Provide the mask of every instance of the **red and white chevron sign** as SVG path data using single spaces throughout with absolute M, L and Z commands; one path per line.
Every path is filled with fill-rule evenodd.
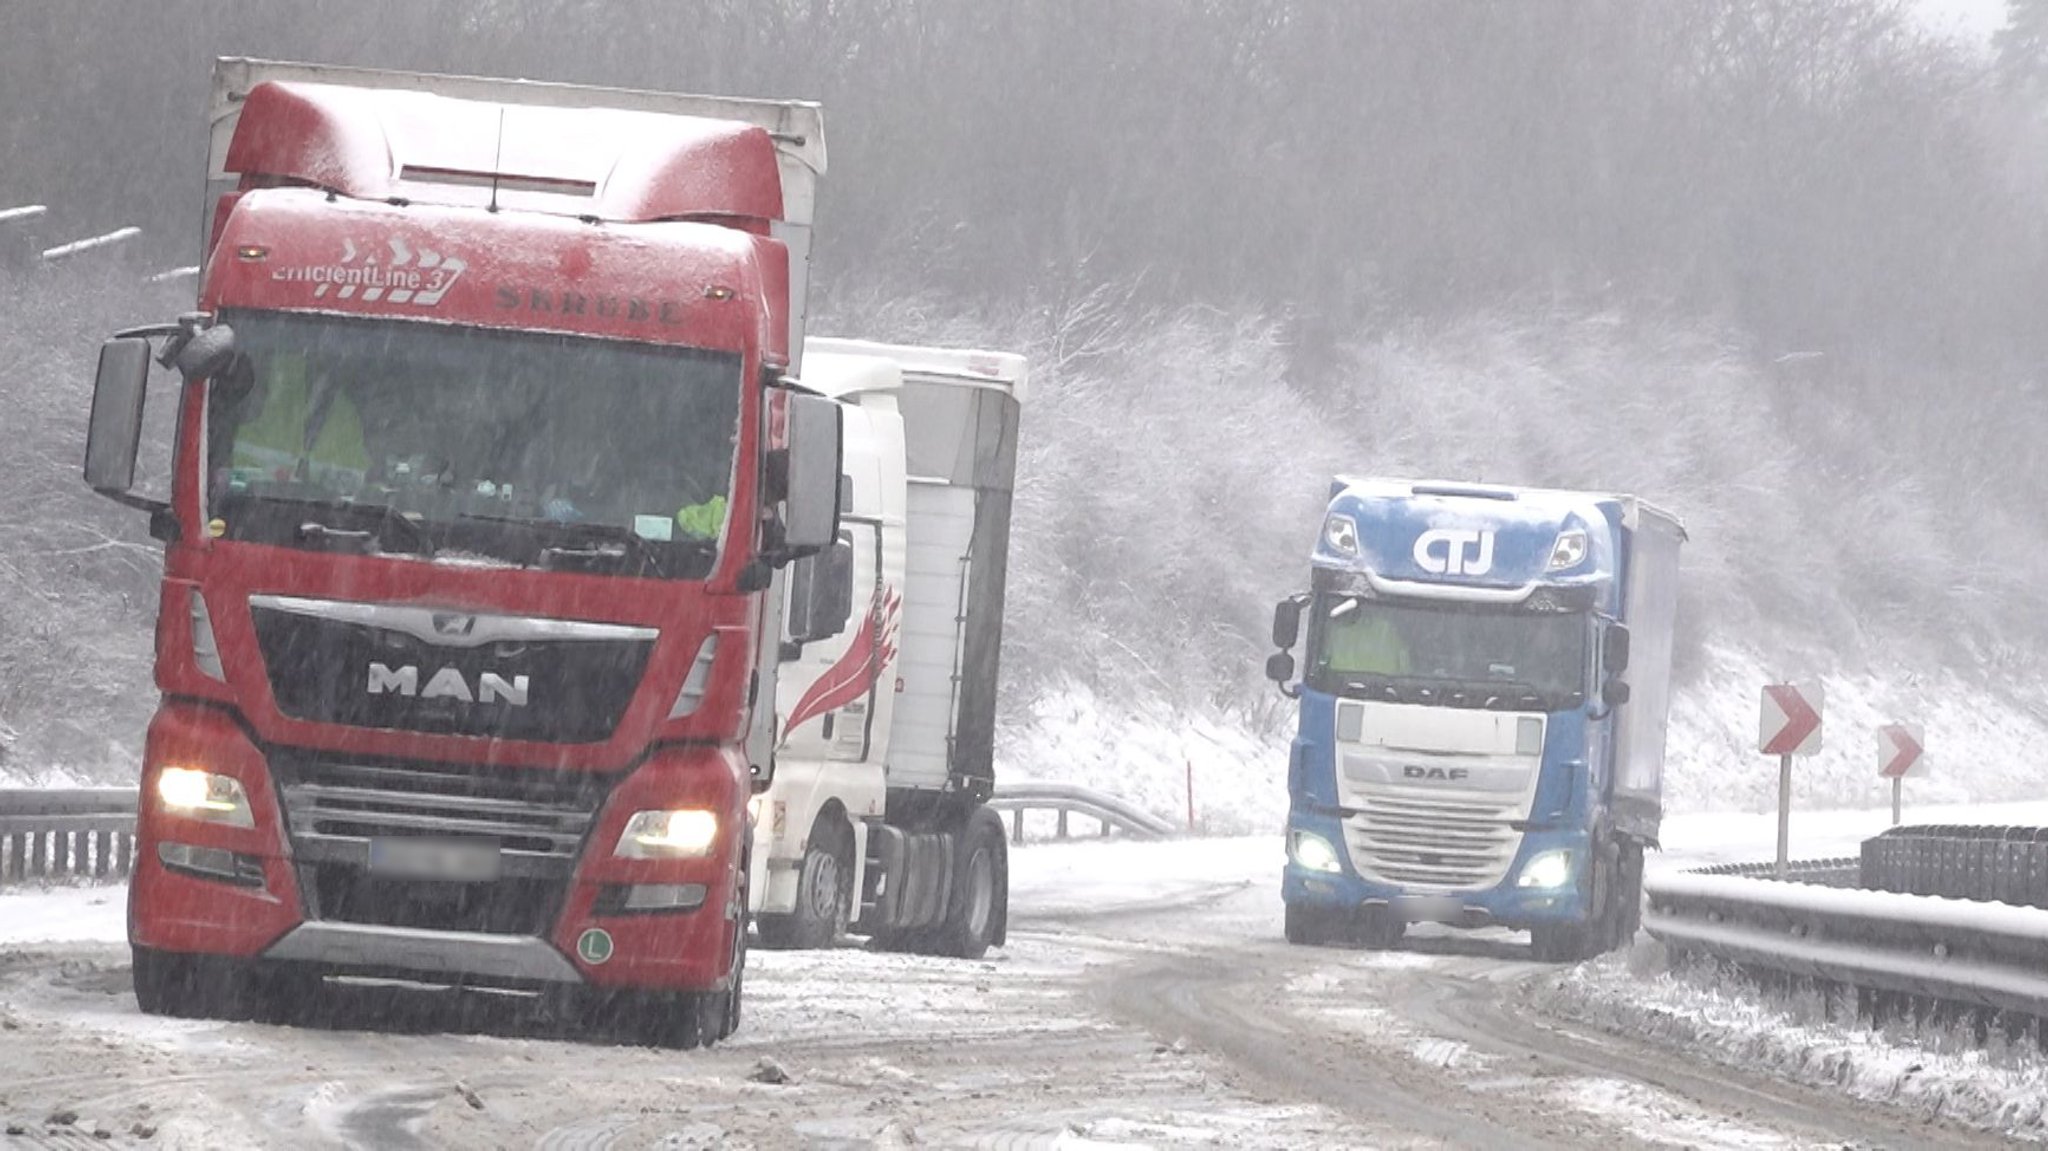
M 1878 728 L 1878 756 L 1879 770 L 1881 778 L 1898 779 L 1923 773 L 1924 733 L 1919 725 L 1891 724 Z
M 1760 751 L 1770 755 L 1809 756 L 1820 752 L 1822 744 L 1822 715 L 1824 707 L 1824 691 L 1820 685 L 1775 684 L 1764 687 L 1761 700 Z

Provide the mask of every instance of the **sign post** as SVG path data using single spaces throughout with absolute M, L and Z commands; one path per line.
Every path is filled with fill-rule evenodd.
M 1890 779 L 1892 791 L 1892 826 L 1901 824 L 1902 782 L 1907 775 L 1924 775 L 1924 732 L 1919 725 L 1890 724 L 1879 727 L 1877 734 L 1878 761 L 1880 777 Z
M 1780 760 L 1779 799 L 1776 875 L 1780 880 L 1787 879 L 1789 870 L 1789 831 L 1791 800 L 1791 765 L 1793 756 L 1810 756 L 1819 752 L 1822 745 L 1822 714 L 1824 707 L 1824 691 L 1820 685 L 1773 684 L 1763 687 L 1760 708 L 1760 750 L 1765 754 L 1778 756 Z

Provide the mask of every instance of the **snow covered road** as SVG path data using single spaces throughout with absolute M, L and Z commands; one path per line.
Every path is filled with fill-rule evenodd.
M 0 1123 L 26 1145 L 91 1146 L 961 1147 L 1918 1147 L 2003 1145 L 1993 1134 L 1902 1105 L 1714 1056 L 1699 1029 L 1659 1033 L 1621 1008 L 1679 995 L 1668 980 L 1641 979 L 1621 956 L 1572 972 L 1530 963 L 1519 936 L 1420 929 L 1395 953 L 1290 948 L 1279 941 L 1277 838 L 1156 844 L 1098 843 L 1030 847 L 1017 852 L 1012 946 L 981 963 L 928 960 L 848 949 L 806 954 L 753 953 L 743 1032 L 712 1052 L 660 1052 L 561 1040 L 525 1001 L 372 988 L 343 988 L 317 1024 L 297 1027 L 161 1020 L 138 1015 L 128 988 L 119 888 L 0 895 Z M 1754 832 L 1724 821 L 1675 844 L 1677 859 L 1705 858 Z M 2041 1082 L 2007 1070 L 1972 1081 L 2039 1091 Z M 2003 1117 L 2012 1134 L 2038 1134 L 2039 1108 Z

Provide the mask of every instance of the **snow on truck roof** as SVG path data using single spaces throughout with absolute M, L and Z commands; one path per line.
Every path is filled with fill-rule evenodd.
M 805 341 L 804 384 L 833 397 L 865 392 L 898 390 L 905 377 L 929 377 L 1006 393 L 1019 403 L 1023 402 L 1028 376 L 1027 358 L 1014 353 L 940 348 L 816 336 Z
M 1588 503 L 1614 503 L 1620 506 L 1624 525 L 1633 528 L 1642 516 L 1667 522 L 1684 535 L 1684 525 L 1677 515 L 1637 496 L 1621 493 L 1510 486 L 1458 481 L 1409 480 L 1383 477 L 1338 476 L 1333 478 L 1329 497 L 1333 500 L 1342 493 L 1369 500 L 1404 500 L 1419 498 L 1486 500 L 1521 504 L 1548 509 L 1566 509 Z

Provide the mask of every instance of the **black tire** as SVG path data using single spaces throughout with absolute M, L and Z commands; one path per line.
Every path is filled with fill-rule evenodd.
M 216 956 L 168 952 L 137 946 L 131 948 L 132 981 L 139 1008 L 146 1014 L 180 1018 L 209 1018 L 279 1022 L 293 1017 L 320 988 L 316 974 L 265 969 L 251 962 Z
M 1350 937 L 1361 946 L 1370 950 L 1386 950 L 1398 946 L 1405 934 L 1407 925 L 1405 921 L 1384 907 L 1373 907 L 1364 910 L 1355 919 Z
M 750 845 L 747 858 L 742 861 L 737 897 L 738 917 L 728 986 L 724 989 L 702 995 L 699 1006 L 699 1030 L 702 1046 L 709 1047 L 735 1034 L 740 1026 L 744 991 L 744 979 L 748 946 L 748 871 L 751 849 Z
M 834 818 L 813 830 L 800 868 L 796 908 L 790 914 L 759 915 L 756 924 L 762 946 L 779 950 L 810 950 L 828 948 L 846 931 L 851 916 L 853 897 L 853 837 L 850 829 Z
M 969 818 L 963 832 L 955 840 L 953 877 L 945 920 L 924 939 L 928 953 L 955 958 L 979 959 L 1003 936 L 1007 912 L 1007 843 L 1000 820 L 985 808 L 978 808 Z
M 1308 904 L 1287 903 L 1285 907 L 1284 936 L 1290 944 L 1301 946 L 1325 946 L 1347 934 L 1350 916 Z
M 1598 901 L 1589 920 L 1574 924 L 1539 925 L 1531 930 L 1532 954 L 1539 963 L 1580 963 L 1616 948 L 1627 913 L 1622 903 L 1620 867 L 1608 861 L 1607 852 L 1603 850 L 1595 864 L 1596 870 L 1594 889 Z

